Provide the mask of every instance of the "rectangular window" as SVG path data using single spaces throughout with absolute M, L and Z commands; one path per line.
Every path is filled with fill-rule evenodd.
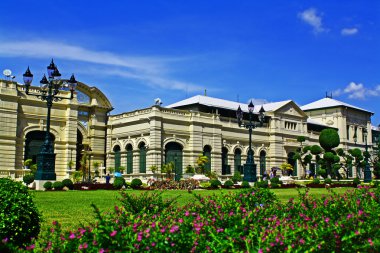
M 350 133 L 349 129 L 350 131 L 350 127 L 351 126 L 347 125 L 346 130 L 347 136 L 347 140 L 351 139 L 350 138 Z
M 293 122 L 285 121 L 285 129 L 292 130 L 296 130 L 297 127 L 297 123 Z

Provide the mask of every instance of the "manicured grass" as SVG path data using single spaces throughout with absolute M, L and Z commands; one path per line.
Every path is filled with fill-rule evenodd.
M 86 225 L 94 221 L 94 214 L 90 203 L 94 203 L 101 211 L 106 211 L 111 209 L 116 205 L 120 205 L 120 203 L 117 199 L 119 196 L 118 191 L 102 190 L 98 190 L 96 191 L 61 191 L 57 192 L 51 191 L 38 191 L 34 192 L 34 200 L 38 208 L 42 212 L 43 218 L 42 229 L 44 230 L 51 225 L 53 221 L 57 220 L 61 223 L 64 230 L 72 230 L 77 228 L 82 225 Z M 181 195 L 178 201 L 178 205 L 184 205 L 195 201 L 194 196 L 186 191 L 176 190 L 168 190 L 163 193 L 163 198 L 169 198 Z M 297 198 L 298 194 L 297 189 L 273 189 L 273 191 L 282 202 L 286 202 L 291 198 Z M 226 193 L 231 190 L 222 189 L 220 190 L 197 190 L 193 192 L 202 196 Z M 329 194 L 327 190 L 323 188 L 315 188 L 310 190 L 310 194 L 318 197 Z M 353 188 L 335 188 L 333 191 L 339 194 Z M 127 190 L 132 194 L 140 194 L 145 191 L 139 191 Z M 301 193 L 306 190 L 301 189 Z

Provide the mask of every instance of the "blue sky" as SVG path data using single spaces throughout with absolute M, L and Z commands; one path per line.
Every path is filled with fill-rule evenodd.
M 0 70 L 10 68 L 18 81 L 22 83 L 22 75 L 29 65 L 35 76 L 36 86 L 53 57 L 64 78 L 74 73 L 78 80 L 101 89 L 109 98 L 115 109 L 113 114 L 150 106 L 158 96 L 167 105 L 197 94 L 203 94 L 207 88 L 207 95 L 244 103 L 249 100 L 274 102 L 291 99 L 301 106 L 324 97 L 326 92 L 333 92 L 334 98 L 375 112 L 372 123 L 377 126 L 380 121 L 380 1 L 372 0 L 364 1 L 281 1 L 109 1 L 2 1 L 2 13 L 0 17 Z

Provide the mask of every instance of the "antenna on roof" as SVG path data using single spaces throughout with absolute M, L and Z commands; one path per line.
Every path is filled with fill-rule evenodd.
M 327 91 L 326 93 L 326 98 L 331 98 L 332 99 L 333 98 L 332 93 L 332 91 L 329 96 Z
M 204 96 L 207 96 L 207 90 L 205 88 L 204 92 Z

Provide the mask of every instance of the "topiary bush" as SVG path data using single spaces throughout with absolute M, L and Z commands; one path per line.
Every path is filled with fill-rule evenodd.
M 361 182 L 359 178 L 357 177 L 353 179 L 353 183 L 355 187 L 361 184 Z
M 217 179 L 212 179 L 214 180 L 210 180 L 211 188 L 215 188 L 214 189 L 218 188 L 222 185 L 220 181 Z
M 261 188 L 268 188 L 268 181 L 266 180 L 264 181 L 258 181 L 255 183 L 256 187 Z
M 329 151 L 334 148 L 340 145 L 340 138 L 338 133 L 337 130 L 329 128 L 330 129 L 325 129 L 321 131 L 319 138 L 319 142 L 322 148 L 326 150 L 327 151 Z
M 332 182 L 333 181 L 329 178 L 326 178 L 324 181 L 325 184 L 331 184 Z
M 5 237 L 12 244 L 22 246 L 30 242 L 32 237 L 37 237 L 40 231 L 40 224 L 41 216 L 29 192 L 27 187 L 20 182 L 16 182 L 7 178 L 0 178 L 0 239 L 5 241 Z M 2 249 L 0 244 L 0 251 L 7 252 L 5 249 Z
M 224 184 L 225 187 L 230 188 L 234 186 L 234 184 L 231 180 L 227 180 Z
M 64 186 L 61 181 L 58 181 L 54 182 L 52 186 L 54 189 L 55 190 L 62 190 Z
M 118 190 L 120 190 L 125 184 L 125 179 L 122 177 L 116 177 L 113 183 L 113 187 Z
M 318 178 L 314 178 L 312 182 L 314 184 L 320 184 L 320 180 Z
M 23 177 L 23 181 L 27 186 L 32 183 L 34 182 L 34 175 L 32 174 L 28 174 Z
M 45 189 L 46 190 L 50 190 L 54 187 L 53 186 L 52 182 L 48 181 L 44 183 L 43 186 Z
M 241 172 L 236 171 L 231 179 L 235 184 L 238 182 L 242 181 L 243 178 L 242 177 L 240 173 Z
M 250 188 L 251 187 L 248 181 L 243 181 L 241 185 L 243 189 L 244 188 Z
M 69 188 L 67 189 L 73 190 L 74 186 L 74 185 L 71 179 L 64 179 L 62 182 L 63 186 Z
M 131 183 L 131 188 L 136 189 L 140 188 L 142 185 L 142 181 L 140 179 L 136 178 L 132 180 Z
M 280 179 L 277 177 L 273 177 L 271 180 L 270 178 L 271 184 L 282 184 L 282 180 L 281 182 Z

